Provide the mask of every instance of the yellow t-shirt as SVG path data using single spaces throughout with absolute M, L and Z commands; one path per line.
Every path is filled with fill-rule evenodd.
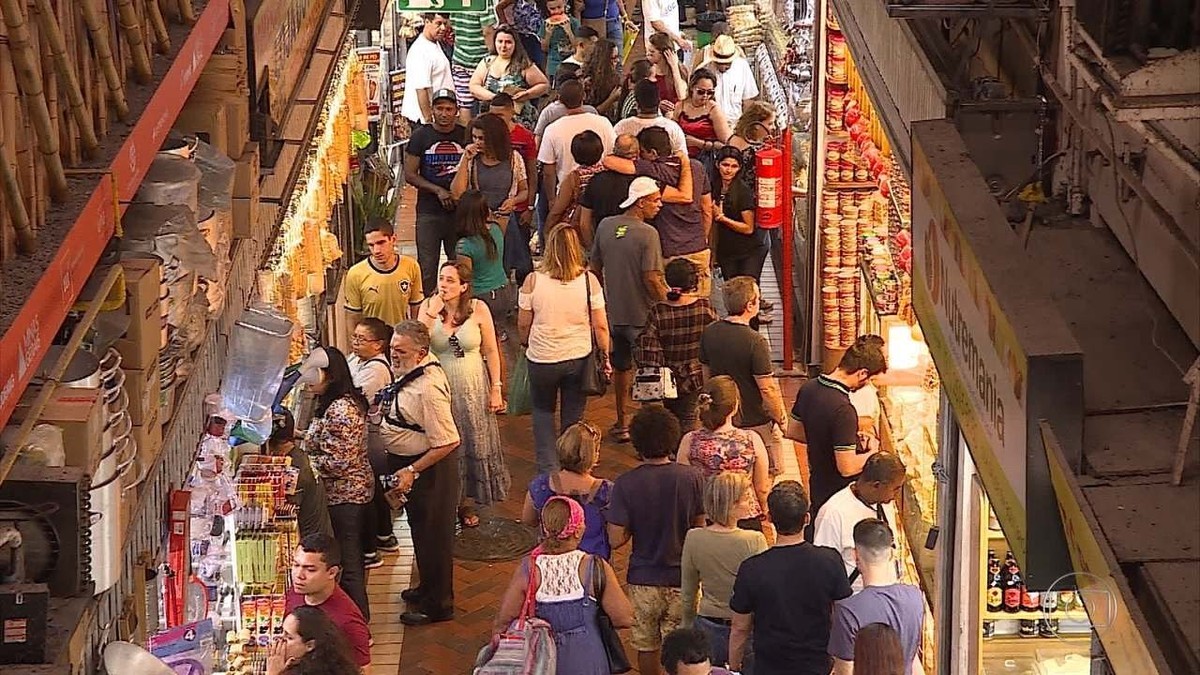
M 345 308 L 350 311 L 361 312 L 364 317 L 376 317 L 393 326 L 409 317 L 409 305 L 423 300 L 423 290 L 420 269 L 415 259 L 400 254 L 396 267 L 390 271 L 382 271 L 375 267 L 370 259 L 363 260 L 351 267 L 345 279 Z

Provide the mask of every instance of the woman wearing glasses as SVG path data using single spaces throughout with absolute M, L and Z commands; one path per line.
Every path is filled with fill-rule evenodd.
M 476 527 L 480 523 L 474 504 L 486 506 L 506 498 L 512 480 L 504 459 L 496 414 L 503 406 L 498 342 L 492 316 L 486 304 L 474 298 L 471 290 L 473 275 L 470 261 L 464 257 L 441 264 L 437 292 L 421 305 L 419 320 L 430 328 L 431 348 L 445 372 L 450 387 L 453 413 L 461 438 L 459 465 L 461 490 L 458 518 L 463 527 Z
M 673 117 L 684 131 L 690 156 L 699 159 L 702 152 L 711 152 L 722 145 L 731 135 L 729 124 L 724 114 L 715 102 L 716 76 L 708 69 L 698 69 L 692 75 L 688 84 L 688 95 L 678 106 L 673 113 Z
M 522 511 L 522 522 L 535 527 L 540 525 L 540 513 L 550 499 L 557 496 L 569 497 L 580 503 L 586 516 L 586 526 L 579 544 L 579 549 L 606 559 L 610 559 L 611 549 L 606 528 L 605 510 L 607 509 L 612 488 L 612 481 L 593 476 L 592 472 L 598 463 L 602 437 L 600 430 L 588 421 L 580 421 L 566 429 L 558 439 L 556 449 L 561 470 L 535 476 L 530 483 Z

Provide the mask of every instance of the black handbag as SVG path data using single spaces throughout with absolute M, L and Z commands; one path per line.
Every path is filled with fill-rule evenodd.
M 609 382 L 609 378 L 604 369 L 605 357 L 600 351 L 597 345 L 592 320 L 592 309 L 590 287 L 590 272 L 584 270 L 588 323 L 592 349 L 584 360 L 583 369 L 580 376 L 582 393 L 588 396 L 605 396 Z
M 600 635 L 608 659 L 610 673 L 617 674 L 627 673 L 632 670 L 632 666 L 626 654 L 622 639 L 607 613 L 603 609 L 602 600 L 606 583 L 606 574 L 596 555 L 590 555 L 590 561 L 596 602 L 598 607 L 597 616 Z

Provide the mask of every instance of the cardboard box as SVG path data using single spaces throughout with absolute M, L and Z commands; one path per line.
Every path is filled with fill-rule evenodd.
M 136 477 L 140 477 L 155 461 L 161 453 L 163 445 L 163 428 L 157 416 L 145 425 L 132 427 L 131 437 L 137 445 L 138 460 L 136 469 L 138 473 Z M 124 501 L 133 501 L 127 497 Z
M 258 143 L 252 142 L 246 144 L 241 156 L 236 163 L 233 197 L 247 199 L 260 196 L 259 181 L 261 176 L 260 155 L 260 148 Z
M 241 96 L 228 101 L 226 105 L 226 115 L 227 119 L 226 132 L 227 155 L 232 159 L 237 160 L 242 158 L 247 144 L 250 139 L 250 119 L 251 115 L 248 96 Z
M 181 133 L 195 135 L 211 145 L 224 154 L 228 155 L 228 127 L 227 110 L 225 104 L 199 100 L 195 97 L 191 97 L 174 124 L 174 129 Z
M 125 375 L 125 389 L 129 399 L 127 410 L 133 424 L 140 425 L 147 424 L 158 417 L 160 406 L 160 392 L 161 378 L 159 369 L 157 364 L 151 367 L 142 369 L 132 369 L 122 368 Z
M 63 430 L 63 439 L 67 466 L 79 468 L 90 474 L 97 469 L 102 452 L 102 436 L 107 419 L 101 388 L 78 388 L 58 387 L 41 415 L 40 422 L 54 425 Z M 13 413 L 10 423 L 16 425 L 24 421 L 39 391 L 38 387 L 31 387 L 26 392 Z
M 259 227 L 259 198 L 255 196 L 250 198 L 233 198 L 233 237 L 239 239 L 254 239 Z
M 125 271 L 126 301 L 126 313 L 130 315 L 131 321 L 124 337 L 118 340 L 115 346 L 122 357 L 122 366 L 136 369 L 157 367 L 162 340 L 162 316 L 160 303 L 161 275 L 159 262 L 155 259 L 130 259 L 120 262 Z

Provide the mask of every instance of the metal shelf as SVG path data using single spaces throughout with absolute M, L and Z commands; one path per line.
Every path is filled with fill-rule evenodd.
M 101 253 L 114 233 L 117 222 L 135 193 L 228 25 L 231 0 L 209 0 L 162 80 L 110 164 L 95 171 L 101 177 L 80 213 L 18 315 L 0 339 L 0 424 L 0 428 L 8 421 L 59 327 L 95 268 Z

